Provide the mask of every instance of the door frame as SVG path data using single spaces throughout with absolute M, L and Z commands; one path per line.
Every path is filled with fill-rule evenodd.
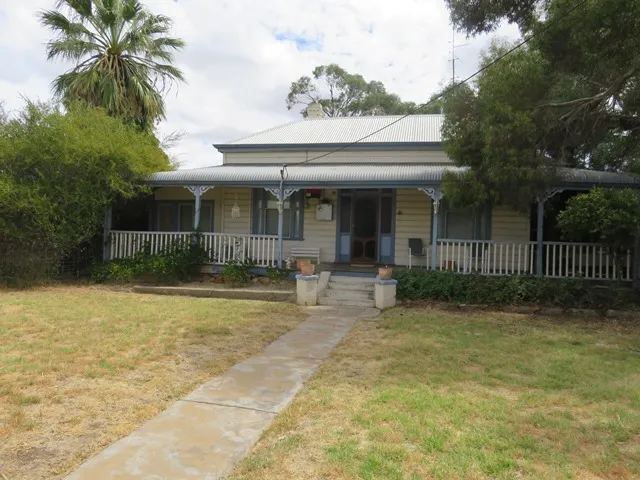
M 352 194 L 350 218 L 350 230 L 349 234 L 350 238 L 350 256 L 349 263 L 359 263 L 366 264 L 370 262 L 378 263 L 380 258 L 380 233 L 381 227 L 380 223 L 381 217 L 381 200 L 379 192 L 372 192 L 366 191 L 362 194 Z M 369 259 L 365 257 L 353 260 L 353 243 L 355 239 L 356 218 L 355 215 L 356 203 L 361 200 L 372 200 L 375 204 L 375 210 L 374 214 L 376 223 L 374 236 L 375 240 L 375 252 L 373 258 Z M 364 244 L 363 246 L 363 256 L 364 254 Z
M 377 264 L 385 264 L 389 265 L 394 264 L 395 258 L 396 210 L 396 189 L 346 189 L 342 190 L 338 190 L 337 201 L 335 251 L 335 262 L 340 263 L 347 264 L 351 263 L 351 242 L 353 231 L 353 224 L 352 220 L 354 204 L 354 198 L 361 197 L 375 197 L 378 199 L 377 204 L 377 234 L 376 257 L 374 261 Z M 349 248 L 348 259 L 341 259 L 341 237 L 348 234 L 340 231 L 340 227 L 342 211 L 344 207 L 343 199 L 346 195 L 350 198 L 349 226 L 348 240 Z M 391 231 L 388 233 L 381 233 L 382 221 L 382 197 L 389 197 L 391 200 Z M 387 249 L 389 252 L 385 262 L 382 256 L 383 250 L 383 241 L 387 243 Z

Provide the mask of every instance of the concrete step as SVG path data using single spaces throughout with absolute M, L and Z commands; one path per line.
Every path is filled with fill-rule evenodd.
M 374 292 L 374 285 L 366 283 L 362 284 L 358 283 L 350 284 L 352 283 L 344 283 L 328 281 L 330 282 L 327 285 L 328 289 L 333 290 L 344 290 L 344 291 L 348 290 L 352 291 L 369 292 Z
M 317 299 L 319 305 L 330 306 L 342 306 L 365 307 L 374 307 L 375 305 L 374 300 L 348 300 L 333 298 L 325 297 L 321 297 Z
M 375 278 L 371 277 L 346 276 L 343 275 L 332 275 L 330 278 L 330 283 L 350 284 L 373 285 Z
M 373 291 L 346 290 L 348 289 L 327 289 L 322 296 L 329 298 L 341 299 L 348 300 L 364 300 L 373 299 Z

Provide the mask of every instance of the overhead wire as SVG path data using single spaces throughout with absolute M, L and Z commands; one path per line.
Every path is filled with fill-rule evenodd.
M 476 72 L 457 83 L 447 88 L 437 95 L 433 97 L 427 102 L 419 106 L 417 110 L 418 112 L 447 95 L 501 61 L 506 57 L 528 43 L 534 38 L 552 27 L 562 20 L 567 18 L 572 15 L 575 11 L 588 2 L 590 0 L 582 0 L 551 22 L 546 23 L 542 28 L 528 36 L 506 52 L 477 70 Z M 309 163 L 347 149 L 359 143 L 396 124 L 415 113 L 404 114 L 400 117 L 376 130 L 349 143 L 326 153 L 296 163 L 295 166 Z

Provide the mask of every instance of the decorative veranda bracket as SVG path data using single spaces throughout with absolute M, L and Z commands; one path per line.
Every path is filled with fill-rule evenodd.
M 294 193 L 298 191 L 300 189 L 284 189 L 283 194 L 282 200 L 284 201 Z M 265 188 L 266 192 L 267 191 L 273 195 L 277 198 L 280 199 L 280 189 L 275 188 Z
M 443 197 L 443 193 L 439 188 L 435 187 L 419 187 L 418 190 L 424 193 L 430 197 L 433 201 L 434 209 L 434 214 L 438 215 L 440 202 Z
M 283 205 L 284 201 L 288 198 L 294 193 L 300 189 L 283 189 L 281 198 L 281 190 L 276 188 L 265 188 L 265 190 L 275 196 L 278 200 L 278 205 L 279 213 L 283 213 Z
M 191 192 L 195 197 L 201 196 L 206 192 L 216 187 L 214 186 L 185 186 L 185 188 Z
M 544 192 L 544 194 L 538 197 L 538 201 L 541 202 L 545 202 L 557 194 L 562 193 L 565 189 L 563 188 L 553 188 L 555 189 L 550 189 Z

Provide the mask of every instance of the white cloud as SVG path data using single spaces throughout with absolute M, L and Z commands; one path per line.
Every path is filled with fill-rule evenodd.
M 286 109 L 284 100 L 290 83 L 320 64 L 337 63 L 347 70 L 384 83 L 388 90 L 398 94 L 405 100 L 424 102 L 451 76 L 450 54 L 451 30 L 444 0 L 395 0 L 392 4 L 378 0 L 272 0 L 268 1 L 248 0 L 147 0 L 148 8 L 173 17 L 176 36 L 182 37 L 189 46 L 177 56 L 177 63 L 184 71 L 188 82 L 167 95 L 168 117 L 159 127 L 161 135 L 178 130 L 187 134 L 173 152 L 185 168 L 218 164 L 222 158 L 210 144 L 225 141 L 298 118 L 298 113 Z M 21 105 L 20 96 L 48 98 L 51 79 L 66 69 L 66 65 L 46 62 L 44 46 L 49 34 L 37 21 L 35 14 L 39 10 L 53 7 L 54 0 L 24 0 L 20 2 L 0 0 L 0 98 L 5 100 L 10 109 Z M 479 52 L 488 45 L 488 37 L 469 39 L 458 34 L 456 43 L 471 43 L 458 51 L 457 75 L 463 77 L 475 71 Z M 514 27 L 505 27 L 498 33 L 512 37 L 517 34 Z

